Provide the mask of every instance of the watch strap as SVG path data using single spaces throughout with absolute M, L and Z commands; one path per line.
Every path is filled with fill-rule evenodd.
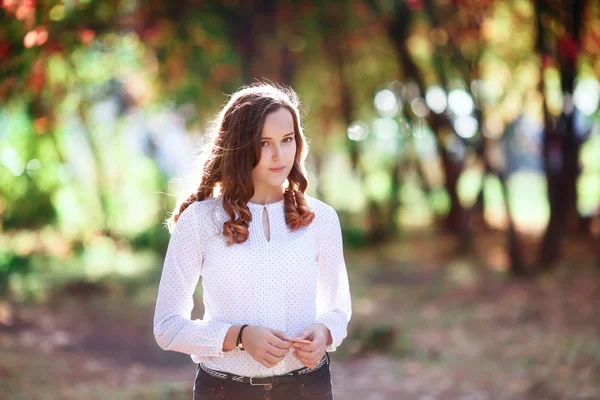
M 236 348 L 238 348 L 240 350 L 245 351 L 242 341 L 242 334 L 243 330 L 249 325 L 243 325 L 240 329 L 236 342 Z

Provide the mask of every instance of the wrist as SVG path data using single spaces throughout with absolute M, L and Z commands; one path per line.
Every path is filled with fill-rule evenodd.
M 249 327 L 249 325 L 242 325 L 240 328 L 237 338 L 235 346 L 238 349 L 242 351 L 246 351 L 245 350 L 243 343 L 243 334 L 245 329 Z
M 239 334 L 240 329 L 243 325 L 232 325 L 229 329 L 226 335 L 223 345 L 223 351 L 227 352 L 232 350 L 236 348 L 236 341 Z
M 319 324 L 319 328 L 322 332 L 325 338 L 326 345 L 328 345 L 332 344 L 333 340 L 332 339 L 331 333 L 329 329 L 325 324 L 321 323 L 317 323 L 318 326 Z

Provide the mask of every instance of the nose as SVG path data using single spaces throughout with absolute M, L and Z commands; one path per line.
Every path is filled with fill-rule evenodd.
M 272 155 L 272 159 L 275 161 L 279 160 L 281 158 L 283 150 L 282 149 L 280 145 L 278 145 L 274 147 L 274 150 Z

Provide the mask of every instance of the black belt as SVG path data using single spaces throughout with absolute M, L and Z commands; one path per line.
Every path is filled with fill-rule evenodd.
M 199 363 L 197 368 L 201 369 L 211 376 L 220 379 L 241 383 L 247 383 L 254 386 L 283 384 L 290 383 L 294 383 L 298 382 L 298 377 L 301 377 L 318 370 L 322 367 L 329 364 L 329 354 L 326 354 L 314 369 L 308 368 L 308 367 L 293 371 L 283 375 L 268 377 L 246 377 L 210 369 Z

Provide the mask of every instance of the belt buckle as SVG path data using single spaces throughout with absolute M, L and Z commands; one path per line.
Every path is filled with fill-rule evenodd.
M 272 384 L 270 383 L 253 383 L 253 377 L 250 377 L 250 384 L 253 386 L 272 386 Z

